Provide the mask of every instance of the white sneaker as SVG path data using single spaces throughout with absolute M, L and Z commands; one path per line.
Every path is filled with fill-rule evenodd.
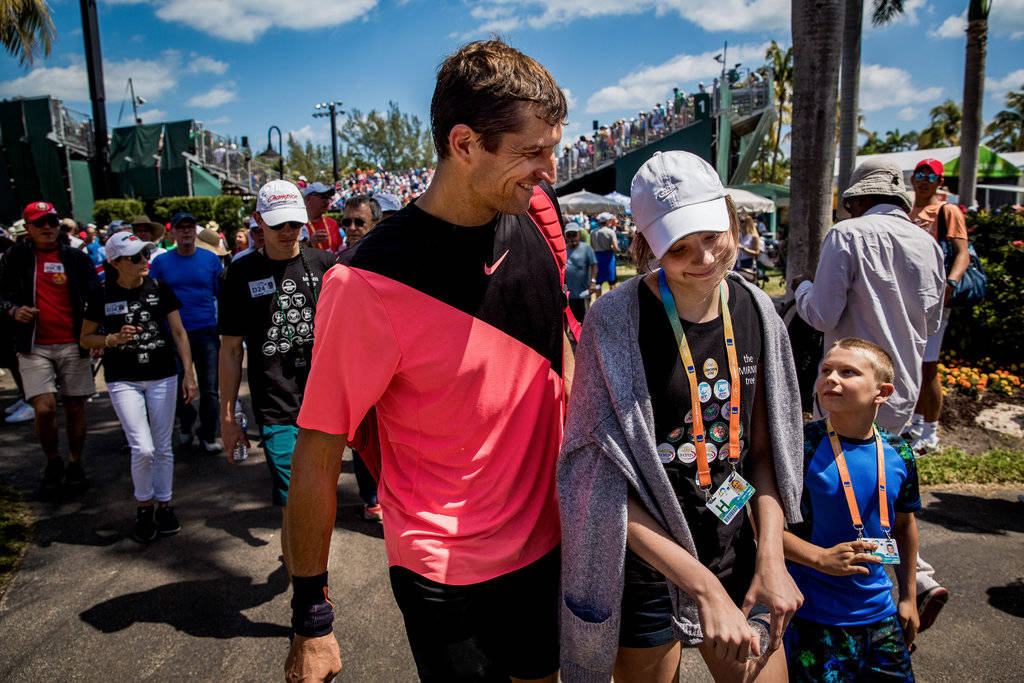
M 939 439 L 937 433 L 934 433 L 928 436 L 921 436 L 913 440 L 910 445 L 912 451 L 916 454 L 923 454 L 932 451 L 937 450 L 939 445 Z
M 4 411 L 6 415 L 10 415 L 19 410 L 24 406 L 28 405 L 23 399 L 19 399 L 17 402 L 7 407 Z
M 35 416 L 35 412 L 31 405 L 25 404 L 18 410 L 14 412 L 5 418 L 5 423 L 12 424 L 25 422 L 34 420 Z
M 223 448 L 219 442 L 215 438 L 213 441 L 209 442 L 199 439 L 200 443 L 204 450 L 208 453 L 212 454 L 221 452 Z
M 904 429 L 901 434 L 901 437 L 912 442 L 922 437 L 923 432 L 923 423 L 915 424 L 910 422 Z

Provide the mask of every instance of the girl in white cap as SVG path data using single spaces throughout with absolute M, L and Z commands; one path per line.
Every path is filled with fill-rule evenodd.
M 803 598 L 784 567 L 782 536 L 784 520 L 798 521 L 802 484 L 802 433 L 794 365 L 786 332 L 768 297 L 731 271 L 736 259 L 739 227 L 736 212 L 715 171 L 703 159 L 685 152 L 656 153 L 638 172 L 632 183 L 632 213 L 637 225 L 635 250 L 641 274 L 598 300 L 588 314 L 576 358 L 576 371 L 557 477 L 563 532 L 562 680 L 605 679 L 613 673 L 617 682 L 678 680 L 681 646 L 697 647 L 716 681 L 783 681 L 788 678 L 781 635 Z

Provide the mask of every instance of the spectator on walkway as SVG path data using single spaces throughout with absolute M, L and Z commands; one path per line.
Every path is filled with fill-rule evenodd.
M 76 235 L 79 231 L 77 222 L 72 218 L 65 218 L 60 220 L 60 233 L 57 241 L 62 244 L 67 245 L 76 250 L 82 250 L 85 245 L 84 241 Z
M 217 440 L 218 414 L 218 351 L 220 343 L 217 331 L 217 307 L 216 298 L 219 276 L 222 271 L 221 259 L 212 252 L 197 247 L 196 218 L 184 212 L 173 215 L 170 227 L 177 246 L 158 257 L 152 263 L 150 277 L 168 284 L 181 303 L 181 319 L 187 333 L 198 380 L 199 402 L 198 414 L 190 402 L 179 399 L 177 412 L 180 422 L 179 446 L 190 446 L 193 441 L 193 430 L 198 417 L 199 426 L 196 430 L 202 449 L 208 453 L 217 453 L 222 449 Z M 179 384 L 183 384 L 184 367 L 178 367 Z
M 616 270 L 616 255 L 618 251 L 618 239 L 615 228 L 618 220 L 611 213 L 603 212 L 598 214 L 596 218 L 599 227 L 590 233 L 590 244 L 597 258 L 598 266 L 596 279 L 598 290 L 607 282 L 610 289 L 615 287 L 617 279 Z
M 265 247 L 229 265 L 220 293 L 218 329 L 223 338 L 220 353 L 220 418 L 223 443 L 230 463 L 237 442 L 249 443 L 243 429 L 235 420 L 236 404 L 241 379 L 243 355 L 248 348 L 248 381 L 254 416 L 260 431 L 266 462 L 270 471 L 273 504 L 287 506 L 292 453 L 298 431 L 296 424 L 310 366 L 314 335 L 314 318 L 325 273 L 335 263 L 335 256 L 328 251 L 300 246 L 298 239 L 301 229 L 308 221 L 306 206 L 297 187 L 286 180 L 272 180 L 259 190 L 253 218 L 264 231 Z
M 22 213 L 29 238 L 23 243 L 10 247 L 0 262 L 0 313 L 13 321 L 14 341 L 26 400 L 35 411 L 35 430 L 47 462 L 43 475 L 41 492 L 45 498 L 58 494 L 62 480 L 72 490 L 85 489 L 87 481 L 81 462 L 86 432 L 85 401 L 95 390 L 88 353 L 78 345 L 85 302 L 92 289 L 98 285 L 98 277 L 89 257 L 81 251 L 58 244 L 58 219 L 56 210 L 50 203 L 40 201 L 29 204 Z M 56 395 L 59 391 L 64 409 L 68 440 L 69 460 L 66 468 L 59 454 Z
M 105 250 L 102 244 L 100 243 L 95 225 L 89 223 L 86 229 L 85 250 L 95 266 L 102 266 L 105 260 Z
M 401 210 L 402 204 L 398 198 L 393 194 L 385 192 L 383 193 L 375 194 L 373 198 L 376 200 L 381 210 L 381 219 L 386 218 Z
M 161 247 L 157 246 L 157 242 L 162 239 L 165 233 L 165 229 L 163 225 L 151 220 L 145 215 L 135 216 L 131 224 L 132 231 L 138 238 L 144 242 L 154 243 L 153 248 L 147 251 L 150 264 L 159 256 L 168 250 Z
M 131 472 L 137 506 L 133 539 L 146 544 L 160 535 L 173 535 L 181 529 L 171 503 L 174 460 L 172 438 L 178 382 L 174 347 L 184 371 L 181 395 L 187 403 L 195 397 L 197 388 L 187 334 L 180 319 L 180 302 L 167 285 L 147 277 L 150 252 L 156 245 L 123 231 L 107 242 L 108 259 L 114 270 L 103 285 L 95 289 L 87 302 L 80 340 L 83 348 L 104 350 L 104 373 L 111 402 L 127 438 L 131 451 Z M 100 334 L 100 327 L 108 334 Z
M 9 371 L 16 384 L 19 397 L 17 401 L 4 409 L 4 422 L 10 424 L 25 422 L 34 420 L 35 414 L 33 408 L 24 399 L 24 388 L 19 369 L 18 355 L 15 347 L 14 320 L 8 315 L 0 314 L 0 367 Z M 13 226 L 4 236 L 0 237 L 0 259 L 16 244 L 13 240 L 24 234 L 24 219 L 20 219 L 17 227 Z
M 936 194 L 944 179 L 944 166 L 936 159 L 925 159 L 916 166 L 912 178 L 914 193 L 914 205 L 910 213 L 911 220 L 926 231 L 939 243 L 947 242 L 951 245 L 954 258 L 946 275 L 945 304 L 969 265 L 968 236 L 963 213 L 957 206 L 942 202 Z M 944 305 L 939 329 L 928 340 L 923 359 L 921 389 L 909 430 L 915 454 L 938 448 L 938 422 L 942 406 L 942 390 L 937 368 L 944 334 L 948 324 L 951 309 Z
M 760 240 L 754 220 L 749 214 L 740 214 L 740 231 L 739 256 L 737 260 L 736 269 L 742 271 L 756 271 L 756 260 L 760 252 Z
M 306 209 L 309 220 L 300 239 L 308 238 L 309 245 L 314 248 L 336 252 L 342 245 L 342 237 L 335 220 L 324 215 L 330 204 L 335 193 L 335 188 L 327 186 L 320 182 L 314 182 L 302 189 Z
M 231 260 L 233 262 L 238 259 L 264 247 L 263 231 L 261 227 L 254 218 L 250 218 L 250 222 L 248 230 L 249 239 L 249 243 L 248 247 L 234 254 Z
M 570 308 L 576 320 L 582 322 L 589 307 L 592 295 L 600 289 L 597 283 L 598 262 L 593 250 L 590 245 L 581 243 L 579 225 L 575 222 L 569 222 L 565 229 L 565 237 L 567 256 L 565 279 Z
M 232 250 L 232 260 L 241 252 L 248 250 L 249 246 L 249 230 L 246 228 L 239 228 L 233 236 L 234 247 Z

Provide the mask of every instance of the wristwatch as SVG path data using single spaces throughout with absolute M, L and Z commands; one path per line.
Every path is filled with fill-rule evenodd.
M 946 282 L 947 286 L 948 286 L 954 289 L 958 286 L 959 282 L 958 280 L 951 279 L 947 279 Z

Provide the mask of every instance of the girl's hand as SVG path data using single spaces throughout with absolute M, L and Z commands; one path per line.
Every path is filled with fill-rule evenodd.
M 123 325 L 119 332 L 110 334 L 107 338 L 109 346 L 119 346 L 127 343 L 133 341 L 137 330 L 133 325 Z
M 737 662 L 745 664 L 751 651 L 759 656 L 759 637 L 748 625 L 745 613 L 738 608 L 720 584 L 707 595 L 695 597 L 705 644 L 709 646 L 714 657 L 724 663 Z
M 755 605 L 763 605 L 771 609 L 770 626 L 770 644 L 769 649 L 772 653 L 781 646 L 784 633 L 792 616 L 803 603 L 803 597 L 785 566 L 783 561 L 768 563 L 759 563 L 741 609 L 743 615 L 748 614 Z

